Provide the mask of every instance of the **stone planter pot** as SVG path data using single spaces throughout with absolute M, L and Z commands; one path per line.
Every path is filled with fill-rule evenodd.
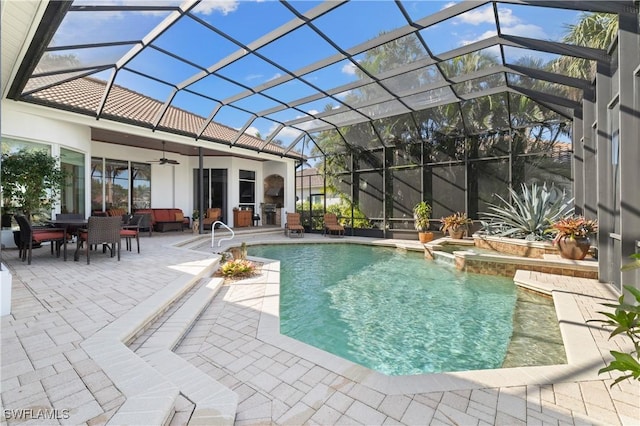
M 454 239 L 462 239 L 464 235 L 465 231 L 465 228 L 460 227 L 458 228 L 453 228 L 448 230 L 449 236 Z
M 585 258 L 589 250 L 590 246 L 590 241 L 589 237 L 580 239 L 580 238 L 573 239 L 568 237 L 564 237 L 559 239 L 557 244 L 560 255 L 563 258 L 573 260 L 581 260 Z
M 200 225 L 199 223 L 199 219 L 194 219 L 192 222 L 192 232 L 195 233 L 199 233 L 199 229 Z

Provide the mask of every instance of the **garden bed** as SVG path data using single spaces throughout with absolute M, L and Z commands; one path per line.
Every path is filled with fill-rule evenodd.
M 474 246 L 481 248 L 493 250 L 497 252 L 515 256 L 542 259 L 547 254 L 558 254 L 558 249 L 549 242 L 543 241 L 530 241 L 518 239 L 492 236 L 477 234 L 473 234 Z
M 580 261 L 562 259 L 553 245 L 548 244 L 553 250 L 548 253 L 543 253 L 539 258 L 530 256 L 535 250 L 542 247 L 535 247 L 545 243 L 514 240 L 525 244 L 512 244 L 516 247 L 524 247 L 523 253 L 530 255 L 525 256 L 500 252 L 495 249 L 495 241 L 490 241 L 493 245 L 488 247 L 480 245 L 480 250 L 476 250 L 478 240 L 474 234 L 474 239 L 454 240 L 448 237 L 437 239 L 425 245 L 425 259 L 444 261 L 452 264 L 459 270 L 466 272 L 513 277 L 517 270 L 527 270 L 569 276 L 598 279 L 598 264 L 593 258 Z M 488 237 L 497 240 L 510 240 L 505 238 Z M 452 245 L 459 249 L 450 250 Z M 500 247 L 509 247 L 507 244 Z

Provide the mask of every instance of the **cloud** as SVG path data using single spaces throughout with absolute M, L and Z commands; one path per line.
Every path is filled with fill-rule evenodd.
M 245 80 L 250 81 L 258 79 L 260 79 L 264 76 L 261 74 L 250 74 L 245 77 Z
M 455 2 L 449 2 L 445 4 L 441 9 L 442 10 L 446 9 L 455 5 L 457 3 Z
M 477 41 L 483 40 L 494 36 L 498 34 L 496 30 L 488 30 L 483 33 L 479 36 L 469 40 L 461 40 L 460 43 L 462 45 L 467 45 L 473 43 Z
M 492 7 L 488 6 L 475 9 L 466 12 L 454 18 L 456 23 L 464 23 L 473 25 L 488 24 L 495 24 L 495 15 Z M 508 8 L 502 7 L 498 9 L 498 15 L 501 25 L 514 25 L 522 22 L 519 18 L 513 15 L 513 10 Z
M 244 133 L 254 136 L 256 136 L 259 134 L 259 130 L 255 127 L 251 126 L 247 128 Z
M 267 80 L 270 81 L 280 78 L 282 75 L 282 73 L 275 73 L 272 77 Z
M 506 34 L 524 36 L 531 38 L 545 39 L 549 38 L 548 34 L 544 30 L 544 29 L 534 24 L 519 24 L 509 27 L 503 27 L 502 32 Z
M 204 0 L 194 8 L 194 12 L 201 13 L 205 15 L 209 15 L 217 11 L 224 15 L 226 15 L 235 11 L 236 11 L 239 5 L 239 1 L 235 0 Z
M 345 91 L 335 94 L 334 97 L 340 99 L 344 99 L 352 93 L 352 90 L 349 90 Z
M 455 23 L 462 23 L 474 25 L 478 25 L 486 23 L 495 23 L 495 18 L 492 7 L 483 7 L 481 8 L 468 11 L 454 18 Z
M 285 146 L 289 145 L 294 139 L 300 135 L 301 131 L 293 128 L 285 127 L 279 131 L 277 135 L 275 135 L 274 139 L 277 139 L 283 142 Z M 268 135 L 264 135 L 265 138 L 275 131 L 280 124 L 275 123 L 268 129 Z
M 498 10 L 498 15 L 499 21 L 501 26 L 508 26 L 517 24 L 521 22 L 519 18 L 513 15 L 513 10 L 511 9 L 499 7 Z
M 356 67 L 353 63 L 349 62 L 342 67 L 341 71 L 346 74 L 351 75 L 355 75 L 356 71 Z
M 549 37 L 539 25 L 523 23 L 521 19 L 514 15 L 512 9 L 501 7 L 498 10 L 500 24 L 502 33 L 506 34 L 524 36 L 534 38 L 545 39 Z M 478 10 L 473 10 L 458 17 L 459 22 L 464 22 L 472 25 L 487 24 L 495 25 L 495 21 L 493 13 L 493 9 L 489 7 Z M 468 39 L 461 40 L 459 45 L 467 45 L 477 41 L 486 39 L 497 35 L 497 30 L 490 29 L 475 37 Z

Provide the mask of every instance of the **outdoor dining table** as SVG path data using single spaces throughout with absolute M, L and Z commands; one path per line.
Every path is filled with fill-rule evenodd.
M 55 226 L 64 228 L 65 235 L 69 234 L 68 233 L 69 227 L 74 226 L 80 227 L 85 226 L 89 223 L 87 219 L 74 219 L 70 218 L 68 219 L 64 219 L 46 220 L 47 223 Z M 65 238 L 63 244 L 64 260 L 67 261 L 67 238 Z
M 71 226 L 76 226 L 80 227 L 85 226 L 89 223 L 87 219 L 56 219 L 54 220 L 47 220 L 46 222 L 53 225 L 64 227 L 66 229 Z

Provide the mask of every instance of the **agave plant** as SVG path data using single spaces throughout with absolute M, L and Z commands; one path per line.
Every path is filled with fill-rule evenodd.
M 566 200 L 566 193 L 552 185 L 548 189 L 545 183 L 541 186 L 534 183 L 530 189 L 523 183 L 521 195 L 509 187 L 511 196 L 512 203 L 497 195 L 503 205 L 489 204 L 489 212 L 480 213 L 483 226 L 482 231 L 488 234 L 531 240 L 542 240 L 550 238 L 546 231 L 550 228 L 552 223 L 569 216 L 573 213 L 573 199 Z

